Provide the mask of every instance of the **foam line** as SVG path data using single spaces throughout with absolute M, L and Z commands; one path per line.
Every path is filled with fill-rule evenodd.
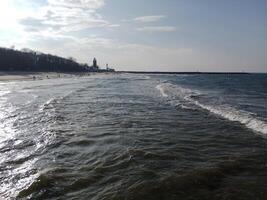
M 267 136 L 267 123 L 264 121 L 255 117 L 250 113 L 242 110 L 238 110 L 228 105 L 211 105 L 200 103 L 201 102 L 195 100 L 194 97 L 201 94 L 201 92 L 199 91 L 193 90 L 168 83 L 164 83 L 156 86 L 156 89 L 158 89 L 162 95 L 163 97 L 167 98 L 170 96 L 174 96 L 181 99 L 186 101 L 190 104 L 193 104 L 212 113 L 230 121 L 233 121 L 238 122 L 244 125 L 248 128 L 262 134 L 266 134 Z

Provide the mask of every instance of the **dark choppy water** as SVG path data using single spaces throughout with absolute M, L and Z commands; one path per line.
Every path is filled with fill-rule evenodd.
M 136 75 L 123 74 L 119 75 L 104 75 L 85 78 L 60 79 L 35 81 L 0 83 L 0 199 L 75 199 L 110 200 L 205 199 L 267 199 L 267 75 L 177 75 L 173 76 L 161 75 Z

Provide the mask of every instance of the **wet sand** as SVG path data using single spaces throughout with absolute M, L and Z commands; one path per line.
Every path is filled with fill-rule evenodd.
M 66 78 L 76 76 L 84 76 L 91 75 L 88 73 L 64 73 L 46 72 L 0 72 L 0 82 L 6 81 L 10 81 L 29 80 L 38 80 L 49 79 L 62 78 Z

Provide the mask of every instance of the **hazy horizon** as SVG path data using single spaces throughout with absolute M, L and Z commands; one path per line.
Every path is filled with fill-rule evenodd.
M 148 0 L 144 1 L 138 0 L 134 1 L 124 0 L 0 0 L 0 46 L 7 47 L 15 46 L 16 49 L 27 48 L 64 57 L 74 57 L 79 62 L 85 62 L 91 64 L 93 56 L 97 58 L 101 67 L 108 63 L 119 71 L 184 71 L 193 72 L 197 71 L 204 72 L 267 72 L 267 42 L 266 38 L 267 32 L 267 2 L 263 0 L 238 0 L 234 1 L 226 0 L 220 2 L 209 0 L 200 1 L 194 0 L 181 0 L 177 1 L 167 0 Z

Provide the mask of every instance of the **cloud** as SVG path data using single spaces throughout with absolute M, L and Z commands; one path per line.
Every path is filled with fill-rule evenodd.
M 145 26 L 147 27 L 137 28 L 138 31 L 147 32 L 173 32 L 177 30 L 177 28 L 172 26 Z
M 145 27 L 140 27 L 136 29 L 137 31 L 146 32 L 172 32 L 176 31 L 176 27 L 172 26 L 143 26 Z M 151 15 L 149 16 L 142 16 L 132 19 L 136 22 L 145 24 L 143 23 L 146 23 L 157 22 L 162 19 L 167 17 L 164 15 Z
M 133 20 L 140 23 L 145 23 L 156 22 L 166 17 L 167 16 L 161 15 L 153 15 L 149 16 L 142 16 L 134 18 Z
M 56 6 L 68 8 L 76 8 L 87 9 L 91 9 L 95 10 L 101 8 L 105 4 L 104 0 L 48 0 L 48 3 L 53 6 Z
M 47 0 L 47 4 L 39 7 L 37 12 L 20 20 L 20 24 L 24 27 L 26 31 L 37 32 L 45 31 L 49 31 L 53 34 L 66 33 L 66 32 L 79 31 L 91 28 L 116 28 L 120 26 L 117 24 L 113 24 L 106 20 L 99 14 L 97 13 L 98 9 L 102 8 L 105 4 L 104 0 Z

